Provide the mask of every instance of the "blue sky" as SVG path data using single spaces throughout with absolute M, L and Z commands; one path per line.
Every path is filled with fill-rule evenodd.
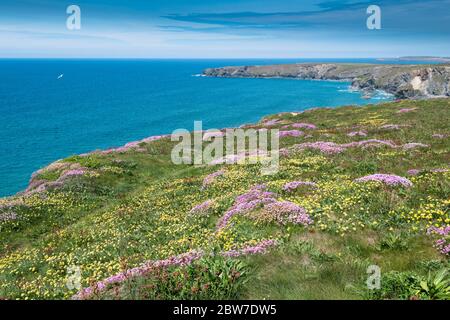
M 340 0 L 110 0 L 73 0 L 69 2 L 58 0 L 0 0 L 0 57 L 135 58 L 295 58 L 392 57 L 410 55 L 425 55 L 450 56 L 450 0 Z M 382 30 L 368 30 L 366 26 L 366 10 L 369 5 L 379 5 L 382 11 Z M 81 9 L 81 30 L 66 30 L 66 7 L 72 4 L 78 5 Z

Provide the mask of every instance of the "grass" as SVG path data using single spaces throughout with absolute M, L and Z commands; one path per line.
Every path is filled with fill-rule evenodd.
M 436 238 L 426 234 L 430 226 L 442 227 L 450 225 L 450 171 L 434 169 L 448 169 L 450 161 L 448 120 L 450 116 L 450 99 L 435 99 L 420 101 L 404 101 L 361 107 L 350 106 L 333 109 L 319 109 L 298 114 L 286 113 L 270 116 L 265 119 L 279 119 L 278 128 L 297 122 L 313 123 L 318 129 L 304 129 L 305 136 L 280 138 L 280 146 L 290 151 L 281 157 L 279 173 L 262 177 L 259 165 L 192 166 L 172 164 L 170 156 L 174 143 L 165 138 L 140 145 L 141 151 L 114 152 L 107 154 L 96 153 L 86 156 L 70 156 L 64 163 L 85 168 L 86 173 L 64 179 L 63 183 L 43 192 L 0 199 L 0 297 L 10 299 L 69 299 L 79 290 L 67 285 L 72 267 L 79 267 L 81 287 L 87 288 L 104 279 L 148 262 L 196 251 L 205 253 L 209 260 L 143 273 L 126 281 L 108 286 L 105 292 L 96 294 L 94 298 L 111 299 L 215 299 L 235 297 L 253 299 L 372 299 L 445 298 L 447 273 L 441 281 L 437 273 L 449 268 L 448 257 L 432 247 Z M 262 216 L 260 209 L 233 216 L 228 226 L 222 230 L 216 230 L 216 224 L 238 197 L 258 184 L 265 184 L 277 201 L 289 201 L 305 209 L 314 222 L 308 226 L 275 223 L 276 219 Z M 399 146 L 409 143 L 421 143 L 429 146 L 409 149 L 382 146 L 368 148 L 352 147 L 334 155 L 308 149 L 297 152 L 293 145 L 307 142 L 324 141 L 344 144 L 367 139 L 387 140 Z M 357 183 L 354 179 L 377 173 L 393 174 L 410 179 L 413 186 L 408 188 L 373 182 Z M 366 289 L 367 269 L 371 265 L 380 266 L 382 273 L 382 288 L 374 292 Z M 220 253 L 244 251 L 270 240 L 278 244 L 258 254 L 222 259 Z M 54 170 L 43 170 L 36 178 L 48 181 L 59 181 L 64 173 L 64 165 Z M 316 182 L 317 188 L 301 187 L 290 193 L 282 187 L 292 181 Z M 190 209 L 209 200 L 212 204 L 201 214 L 192 214 Z M 203 178 L 220 169 L 225 170 L 205 187 Z M 195 291 L 189 291 L 179 283 L 195 283 Z M 365 131 L 367 136 L 347 136 L 352 131 Z M 403 125 L 396 130 L 382 129 L 387 124 Z M 425 281 L 435 288 L 418 289 Z M 413 177 L 407 173 L 413 168 L 421 171 Z M 205 266 L 214 266 L 214 273 L 206 273 Z M 403 108 L 416 108 L 410 112 L 398 113 Z M 254 128 L 264 127 L 259 122 Z

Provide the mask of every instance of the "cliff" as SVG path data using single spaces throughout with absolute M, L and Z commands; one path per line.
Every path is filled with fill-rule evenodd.
M 211 68 L 204 70 L 203 74 L 207 76 L 216 77 L 266 78 L 278 77 L 283 78 L 309 79 L 316 80 L 329 80 L 350 81 L 353 88 L 360 90 L 368 94 L 376 90 L 382 90 L 391 94 L 400 99 L 439 97 L 450 96 L 450 65 L 388 65 L 366 64 L 334 64 L 332 63 L 320 64 L 304 63 L 306 64 L 289 64 L 258 66 L 237 66 L 217 68 Z

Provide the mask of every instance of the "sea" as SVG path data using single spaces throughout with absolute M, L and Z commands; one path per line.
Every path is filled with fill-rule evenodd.
M 300 111 L 314 107 L 332 107 L 344 105 L 363 105 L 391 100 L 391 96 L 381 93 L 368 100 L 362 98 L 360 93 L 349 90 L 349 83 L 344 82 L 283 79 L 241 79 L 211 78 L 201 76 L 202 71 L 209 67 L 305 62 L 351 62 L 400 63 L 396 61 L 380 61 L 373 59 L 300 59 L 280 60 L 276 59 L 216 60 L 158 60 L 34 59 L 0 59 L 0 197 L 12 195 L 26 188 L 32 173 L 54 161 L 76 154 L 117 146 L 153 135 L 167 134 L 181 127 L 192 131 L 194 120 L 203 121 L 203 129 L 231 127 L 258 121 L 262 116 L 284 111 Z

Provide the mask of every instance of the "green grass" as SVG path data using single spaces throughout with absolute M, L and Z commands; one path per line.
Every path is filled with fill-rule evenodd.
M 418 285 L 430 277 L 449 267 L 448 259 L 433 247 L 434 238 L 426 234 L 427 227 L 450 225 L 450 172 L 432 172 L 432 169 L 448 169 L 450 161 L 449 135 L 450 99 L 434 99 L 421 101 L 403 101 L 363 107 L 350 106 L 333 109 L 320 109 L 299 114 L 284 113 L 265 118 L 282 120 L 278 127 L 296 122 L 313 123 L 318 127 L 314 130 L 304 130 L 309 136 L 280 138 L 280 146 L 291 150 L 288 156 L 281 158 L 279 173 L 269 176 L 260 175 L 260 165 L 213 166 L 173 165 L 170 156 L 174 143 L 164 139 L 141 145 L 145 152 L 129 151 L 124 153 L 94 154 L 84 157 L 72 156 L 62 161 L 86 168 L 88 174 L 66 179 L 63 184 L 29 196 L 20 195 L 0 200 L 0 215 L 15 213 L 18 219 L 0 222 L 0 298 L 16 299 L 59 299 L 72 297 L 78 290 L 66 287 L 69 267 L 80 266 L 83 287 L 151 260 L 158 260 L 195 250 L 217 253 L 252 246 L 264 240 L 275 239 L 279 244 L 264 254 L 251 255 L 224 262 L 214 257 L 208 263 L 216 266 L 217 272 L 210 274 L 195 264 L 137 278 L 95 297 L 120 299 L 179 298 L 199 299 L 235 297 L 253 299 L 397 299 L 446 297 L 431 290 L 416 289 Z M 216 223 L 232 205 L 236 197 L 258 184 L 265 184 L 278 200 L 287 200 L 305 208 L 315 223 L 306 228 L 255 220 L 260 212 L 233 216 L 229 227 L 216 233 Z M 316 150 L 293 151 L 292 146 L 303 142 L 326 141 L 342 144 L 366 139 L 388 140 L 398 145 L 414 142 L 428 144 L 427 148 L 406 149 L 385 147 L 350 148 L 339 154 L 323 154 Z M 409 178 L 413 184 L 412 188 L 390 187 L 375 183 L 355 183 L 354 179 L 374 173 L 387 173 Z M 377 292 L 368 291 L 365 285 L 368 265 L 378 265 L 381 269 L 385 286 Z M 282 188 L 285 183 L 297 180 L 317 182 L 317 189 L 299 188 L 296 192 L 288 193 Z M 237 286 L 230 274 L 236 261 L 242 261 L 246 272 Z M 57 181 L 65 169 L 43 170 L 36 178 Z M 214 205 L 202 215 L 190 214 L 191 208 L 210 199 Z M 207 187 L 201 187 L 205 176 L 222 168 L 226 172 Z M 188 292 L 177 284 L 181 276 L 195 282 L 199 290 Z M 348 137 L 348 132 L 365 129 L 367 137 Z M 397 130 L 385 130 L 380 127 L 386 124 L 407 125 Z M 409 169 L 422 169 L 418 176 L 408 176 Z M 403 108 L 417 108 L 409 113 L 396 113 Z M 434 138 L 434 134 L 448 135 L 444 139 Z M 171 279 L 171 285 L 164 285 L 165 276 Z M 260 122 L 254 128 L 264 127 Z

